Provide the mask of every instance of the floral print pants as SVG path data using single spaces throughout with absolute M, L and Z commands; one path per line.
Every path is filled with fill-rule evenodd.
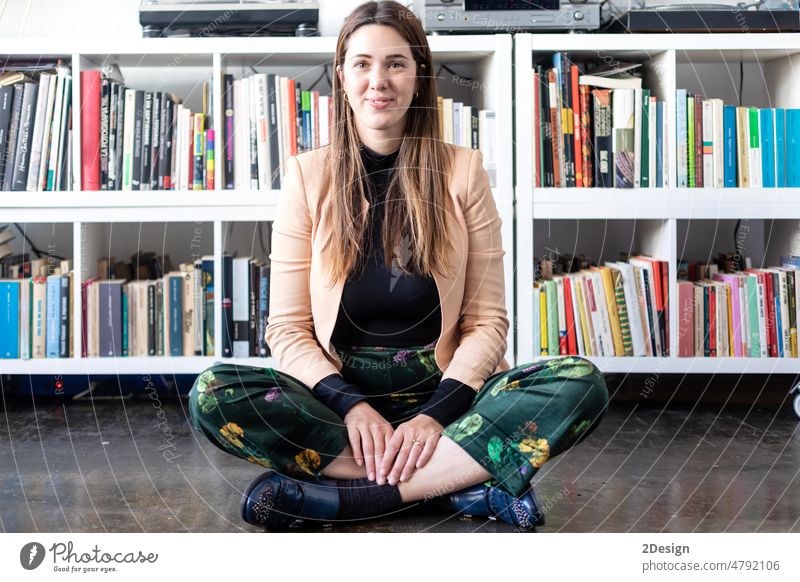
M 517 367 L 488 377 L 466 414 L 445 428 L 443 434 L 453 440 L 492 475 L 494 483 L 515 496 L 522 494 L 541 464 L 582 440 L 596 427 L 607 409 L 608 393 L 603 377 L 591 362 L 579 357 L 563 357 Z M 319 477 L 324 468 L 349 445 L 344 421 L 314 397 L 313 392 L 294 377 L 271 368 L 218 363 L 198 375 L 190 395 L 189 408 L 193 426 L 221 449 L 248 461 L 296 477 Z M 344 366 L 340 373 L 368 395 L 368 402 L 395 427 L 421 413 L 443 375 L 434 360 L 434 343 L 424 346 L 401 348 L 335 346 Z

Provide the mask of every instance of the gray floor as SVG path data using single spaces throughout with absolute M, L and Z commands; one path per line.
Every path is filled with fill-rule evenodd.
M 757 531 L 782 532 L 800 531 L 800 441 L 797 422 L 788 406 L 769 406 L 748 411 L 748 407 L 690 406 L 668 409 L 624 402 L 614 404 L 600 427 L 587 441 L 545 464 L 534 482 L 546 508 L 547 525 L 538 531 L 555 532 Z M 261 469 L 223 453 L 209 443 L 197 441 L 185 418 L 185 400 L 165 397 L 160 400 L 139 399 L 66 402 L 50 399 L 5 402 L 0 428 L 0 530 L 8 532 L 170 532 L 177 531 L 208 532 L 256 531 L 237 516 L 240 492 Z M 511 531 L 509 527 L 497 522 L 424 512 L 417 508 L 386 519 L 346 527 L 336 526 L 329 531 L 462 532 Z

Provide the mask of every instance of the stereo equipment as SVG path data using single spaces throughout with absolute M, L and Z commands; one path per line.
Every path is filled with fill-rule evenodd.
M 588 31 L 600 29 L 601 23 L 601 1 L 595 0 L 417 0 L 420 6 L 418 14 L 427 32 L 438 33 L 463 33 L 490 32 L 505 33 L 523 31 Z

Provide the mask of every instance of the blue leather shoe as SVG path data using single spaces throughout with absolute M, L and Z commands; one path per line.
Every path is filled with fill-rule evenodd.
M 297 480 L 271 471 L 266 471 L 252 482 L 242 496 L 240 508 L 242 518 L 248 523 L 264 527 L 269 530 L 277 530 L 307 526 L 316 521 L 318 525 L 335 520 L 339 507 L 339 494 L 335 480 L 325 479 L 310 481 Z
M 473 516 L 484 516 L 497 519 L 514 526 L 523 531 L 529 531 L 546 524 L 544 514 L 541 510 L 541 505 L 532 487 L 519 497 L 515 497 L 499 488 L 481 483 L 431 500 L 436 507 L 456 513 Z

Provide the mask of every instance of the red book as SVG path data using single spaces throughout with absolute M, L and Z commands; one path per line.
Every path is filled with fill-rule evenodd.
M 87 70 L 89 71 L 81 71 L 81 87 L 80 91 L 81 105 L 80 117 L 81 121 L 81 186 L 82 190 L 96 191 L 101 189 L 100 178 L 100 113 L 101 91 L 101 75 L 100 71 Z
M 709 290 L 709 339 L 710 357 L 717 357 L 716 344 L 716 318 L 717 320 L 716 312 L 716 288 L 713 284 L 709 284 L 708 288 Z
M 660 266 L 662 278 L 663 307 L 664 311 L 665 332 L 666 342 L 664 347 L 665 351 L 664 355 L 668 357 L 670 354 L 670 322 L 669 293 L 669 279 L 668 277 L 669 265 L 668 261 L 660 261 Z
M 564 279 L 564 292 L 565 310 L 567 334 L 567 353 L 570 355 L 578 355 L 577 347 L 574 316 L 572 300 L 571 280 L 566 276 Z
M 777 335 L 777 315 L 775 305 L 775 300 L 776 292 L 773 279 L 773 273 L 768 271 L 764 273 L 768 298 L 768 309 L 767 313 L 768 321 L 769 343 L 769 351 L 770 357 L 779 357 L 778 343 L 779 339 Z

